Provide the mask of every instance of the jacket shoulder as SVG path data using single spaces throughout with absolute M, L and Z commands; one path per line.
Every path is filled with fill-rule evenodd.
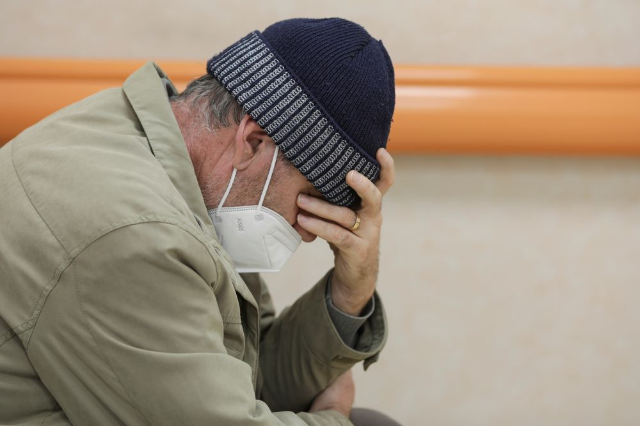
M 16 173 L 33 207 L 69 253 L 102 230 L 122 221 L 132 221 L 150 213 L 181 217 L 190 223 L 192 218 L 184 201 L 151 151 L 141 124 L 122 89 L 108 89 L 61 110 L 27 130 L 12 141 L 12 158 Z

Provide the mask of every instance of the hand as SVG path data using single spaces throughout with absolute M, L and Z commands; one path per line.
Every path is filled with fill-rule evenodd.
M 351 411 L 355 398 L 355 384 L 353 378 L 352 371 L 348 370 L 337 378 L 337 379 L 315 398 L 309 412 L 328 410 L 334 410 L 339 412 L 349 419 Z
M 361 207 L 356 213 L 361 217 L 361 226 L 355 231 L 349 230 L 356 222 L 356 215 L 351 209 L 334 205 L 326 201 L 301 194 L 298 197 L 298 207 L 312 215 L 299 214 L 297 220 L 301 227 L 329 242 L 335 256 L 335 269 L 331 283 L 332 301 L 337 308 L 351 315 L 358 316 L 374 292 L 379 270 L 379 246 L 382 221 L 381 206 L 383 196 L 393 184 L 395 179 L 395 171 L 392 156 L 382 147 L 377 153 L 377 159 L 381 166 L 380 179 L 375 185 L 361 174 L 354 170 L 347 173 L 347 184 L 353 188 L 362 200 Z

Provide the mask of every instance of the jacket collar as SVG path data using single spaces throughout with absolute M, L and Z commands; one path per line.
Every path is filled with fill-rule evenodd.
M 172 182 L 185 201 L 201 227 L 217 239 L 212 223 L 209 218 L 195 174 L 192 162 L 168 99 L 168 94 L 177 93 L 176 89 L 159 66 L 152 62 L 149 62 L 128 77 L 124 84 L 123 89 L 145 131 L 152 152 L 164 169 Z

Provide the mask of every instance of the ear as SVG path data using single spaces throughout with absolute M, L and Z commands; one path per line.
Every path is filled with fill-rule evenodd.
M 261 144 L 267 141 L 269 137 L 266 132 L 262 129 L 256 121 L 246 114 L 238 125 L 238 129 L 235 136 L 235 153 L 233 159 L 233 166 L 240 171 L 246 169 L 256 157 Z

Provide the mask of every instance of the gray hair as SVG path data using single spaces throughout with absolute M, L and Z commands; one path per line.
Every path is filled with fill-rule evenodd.
M 189 104 L 192 109 L 199 112 L 206 127 L 210 131 L 221 128 L 227 127 L 233 124 L 239 124 L 246 113 L 244 109 L 227 90 L 224 86 L 219 83 L 213 76 L 206 74 L 190 82 L 183 92 L 170 98 L 170 102 L 179 102 Z
M 201 123 L 207 130 L 212 132 L 218 129 L 239 124 L 247 113 L 244 109 L 227 90 L 223 85 L 218 82 L 213 76 L 206 74 L 197 79 L 191 81 L 183 92 L 177 95 L 170 97 L 170 102 L 181 103 L 188 107 L 197 114 L 199 114 Z M 286 159 L 281 149 L 278 154 L 278 161 L 282 163 L 285 168 L 293 170 L 295 167 L 291 162 Z M 280 176 L 274 176 L 274 181 L 278 180 Z

